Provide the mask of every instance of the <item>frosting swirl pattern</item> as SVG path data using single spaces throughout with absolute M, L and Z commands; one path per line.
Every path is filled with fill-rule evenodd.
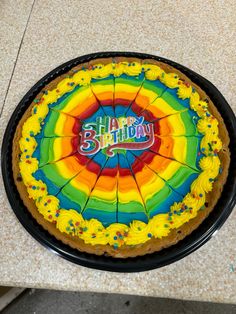
M 223 148 L 218 133 L 218 122 L 208 110 L 207 102 L 201 100 L 199 94 L 189 84 L 184 82 L 174 73 L 167 73 L 157 65 L 134 62 L 119 62 L 121 63 L 96 64 L 89 68 L 76 71 L 73 76 L 65 78 L 52 90 L 46 90 L 41 99 L 36 99 L 31 115 L 25 122 L 22 128 L 22 136 L 19 143 L 21 152 L 19 164 L 20 172 L 30 198 L 34 200 L 39 211 L 45 219 L 55 224 L 60 231 L 81 239 L 86 243 L 94 245 L 110 245 L 117 248 L 123 245 L 135 245 L 145 243 L 153 237 L 160 238 L 167 236 L 173 228 L 177 228 L 196 216 L 198 211 L 204 206 L 206 194 L 211 190 L 220 168 L 220 160 L 217 153 Z M 115 145 L 113 157 L 107 157 L 105 148 Z M 84 149 L 78 151 L 78 146 L 83 144 Z M 127 145 L 117 145 L 118 141 Z M 179 150 L 180 143 L 185 146 Z

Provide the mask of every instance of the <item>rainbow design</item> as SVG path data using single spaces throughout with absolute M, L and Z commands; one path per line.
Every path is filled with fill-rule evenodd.
M 23 178 L 29 189 L 47 190 L 49 198 L 42 206 L 43 194 L 32 194 L 39 208 L 43 207 L 44 215 L 52 222 L 50 203 L 58 208 L 54 218 L 60 216 L 60 208 L 79 216 L 84 221 L 101 223 L 87 242 L 91 243 L 102 228 L 110 228 L 115 225 L 123 227 L 123 231 L 137 221 L 141 223 L 140 231 L 159 215 L 167 217 L 165 225 L 168 230 L 172 214 L 181 213 L 189 206 L 182 204 L 185 197 L 194 194 L 192 188 L 204 171 L 201 161 L 206 156 L 217 156 L 220 144 L 213 140 L 210 148 L 202 145 L 206 131 L 199 127 L 203 118 L 208 119 L 213 118 L 207 110 L 206 104 L 200 100 L 198 94 L 175 74 L 167 74 L 157 66 L 123 62 L 118 64 L 97 65 L 92 68 L 79 71 L 70 79 L 64 79 L 54 91 L 46 91 L 44 98 L 39 101 L 33 109 L 32 119 L 37 115 L 40 122 L 39 130 L 27 130 L 32 123 L 23 127 L 22 148 L 29 132 L 36 142 L 36 149 L 32 149 L 31 153 L 23 151 L 22 162 L 37 163 L 30 175 Z M 74 223 L 73 217 L 68 229 L 58 226 L 69 234 Z M 141 237 L 144 243 L 156 232 L 147 232 L 146 237 Z M 201 190 L 197 199 L 205 196 L 205 191 Z M 196 103 L 201 105 L 196 110 Z M 176 210 L 178 203 L 182 206 Z M 29 182 L 37 182 L 37 186 Z M 218 173 L 214 171 L 215 178 Z M 128 243 L 134 243 L 128 239 Z M 47 207 L 49 216 L 46 212 Z
M 41 180 L 46 183 L 49 194 L 57 197 L 62 208 L 68 209 L 72 208 L 83 215 L 85 219 L 97 218 L 105 227 L 115 222 L 128 224 L 135 220 L 146 222 L 157 214 L 169 212 L 170 206 L 179 201 L 190 191 L 190 184 L 199 176 L 198 161 L 201 157 L 200 142 L 202 137 L 197 130 L 198 115 L 191 108 L 188 100 L 184 101 L 178 98 L 177 90 L 171 90 L 158 80 L 150 81 L 146 80 L 143 74 L 134 77 L 124 74 L 117 78 L 111 75 L 105 79 L 93 79 L 89 85 L 75 87 L 72 91 L 49 106 L 49 112 L 46 118 L 45 123 L 37 137 L 38 147 L 33 156 L 39 160 L 39 168 L 33 175 L 37 180 Z M 110 148 L 115 146 L 111 157 L 105 148 Z M 148 137 L 152 139 L 147 148 L 142 144 L 148 141 Z

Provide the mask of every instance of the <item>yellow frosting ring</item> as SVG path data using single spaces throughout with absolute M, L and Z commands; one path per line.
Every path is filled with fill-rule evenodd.
M 220 161 L 217 153 L 222 149 L 222 143 L 218 136 L 218 122 L 210 113 L 207 108 L 207 103 L 201 100 L 199 94 L 190 86 L 185 86 L 176 73 L 167 73 L 157 65 L 146 64 L 122 62 L 105 65 L 101 64 L 94 65 L 91 69 L 78 71 L 71 77 L 63 79 L 54 90 L 48 92 L 40 99 L 35 101 L 36 105 L 32 108 L 32 115 L 25 122 L 22 128 L 22 136 L 19 142 L 20 148 L 22 154 L 20 160 L 19 166 L 23 181 L 26 186 L 30 198 L 34 199 L 39 212 L 43 215 L 45 219 L 55 223 L 57 228 L 62 232 L 83 239 L 85 243 L 93 245 L 100 244 L 104 245 L 108 244 L 117 248 L 123 245 L 135 245 L 144 243 L 150 240 L 150 238 L 161 238 L 166 236 L 170 233 L 171 229 L 178 228 L 185 223 L 196 216 L 198 211 L 204 206 L 206 193 L 211 191 L 213 183 L 219 172 L 220 166 Z M 73 90 L 76 85 L 84 86 L 90 84 L 91 78 L 104 78 L 112 74 L 117 77 L 124 73 L 131 76 L 137 76 L 142 72 L 144 72 L 146 80 L 154 80 L 159 78 L 161 82 L 170 88 L 178 88 L 178 96 L 182 99 L 190 98 L 190 107 L 198 114 L 200 118 L 197 126 L 200 133 L 204 134 L 201 144 L 201 148 L 206 157 L 202 158 L 199 163 L 202 171 L 198 178 L 192 183 L 190 191 L 183 199 L 182 202 L 176 203 L 171 206 L 169 214 L 159 214 L 149 220 L 147 224 L 140 221 L 133 221 L 129 226 L 118 223 L 114 223 L 106 228 L 96 219 L 87 220 L 83 219 L 82 215 L 72 209 L 67 210 L 59 208 L 59 200 L 54 196 L 48 194 L 46 184 L 40 180 L 36 180 L 32 175 L 38 168 L 38 163 L 32 156 L 36 148 L 37 144 L 33 136 L 37 135 L 41 129 L 41 125 L 49 110 L 48 105 L 54 102 L 65 93 Z M 207 126 L 211 123 L 211 127 Z

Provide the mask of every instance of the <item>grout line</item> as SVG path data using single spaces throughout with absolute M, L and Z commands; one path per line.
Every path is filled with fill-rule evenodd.
M 19 296 L 22 292 L 26 290 L 25 288 L 20 288 L 14 287 L 16 288 L 12 288 L 3 295 L 0 298 L 0 311 L 1 311 L 5 308 Z
M 25 27 L 21 40 L 16 57 L 12 71 L 7 88 L 3 103 L 0 113 L 0 117 L 1 117 L 6 101 L 10 87 L 13 76 L 16 66 L 20 52 L 23 42 L 26 32 L 28 26 L 32 11 L 33 11 L 34 3 L 35 5 L 36 0 L 33 0 L 33 1 L 29 14 L 28 19 L 27 19 Z

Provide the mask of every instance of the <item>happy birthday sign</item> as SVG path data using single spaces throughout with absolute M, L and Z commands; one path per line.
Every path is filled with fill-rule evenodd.
M 144 124 L 144 116 L 136 117 L 131 116 L 118 118 L 105 116 L 103 117 L 97 117 L 95 122 L 85 123 L 82 128 L 83 130 L 79 133 L 80 137 L 80 143 L 78 147 L 78 152 L 83 155 L 92 155 L 96 153 L 101 149 L 106 148 L 105 153 L 110 157 L 114 156 L 114 149 L 139 150 L 146 149 L 154 144 L 154 132 L 153 123 Z M 137 142 L 136 143 L 135 139 L 142 139 Z

